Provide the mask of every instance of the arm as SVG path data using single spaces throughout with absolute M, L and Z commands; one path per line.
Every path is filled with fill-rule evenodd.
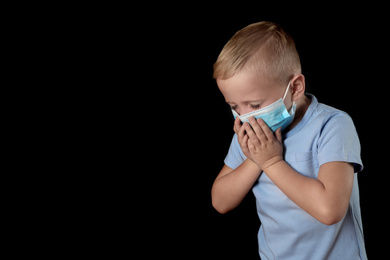
M 212 189 L 212 202 L 213 206 L 216 210 L 222 214 L 226 213 L 238 206 L 252 187 L 255 181 L 259 178 L 261 171 L 257 165 L 253 161 L 246 159 L 241 165 L 234 170 L 229 167 L 225 165 L 222 169 L 214 182 Z
M 234 130 L 237 135 L 237 139 L 244 154 L 247 158 L 243 163 L 234 170 L 224 164 L 224 166 L 216 178 L 213 185 L 211 194 L 212 196 L 212 205 L 217 211 L 223 214 L 228 212 L 238 206 L 246 195 L 250 190 L 255 182 L 259 177 L 261 173 L 261 169 L 251 160 L 247 144 L 248 137 L 245 133 L 244 127 L 241 127 L 240 119 L 237 117 L 234 124 Z
M 279 189 L 296 204 L 316 219 L 324 224 L 331 225 L 340 221 L 345 215 L 348 207 L 353 185 L 354 173 L 353 166 L 345 162 L 330 162 L 321 166 L 318 175 L 318 179 L 313 179 L 302 175 L 298 173 L 282 160 L 268 168 L 266 173 Z
M 251 122 L 253 129 L 247 124 L 243 124 L 249 137 L 248 144 L 248 148 L 255 163 L 259 165 L 280 190 L 296 204 L 315 218 L 322 223 L 329 225 L 336 223 L 341 220 L 344 216 L 348 207 L 349 201 L 353 186 L 354 170 L 351 164 L 344 162 L 331 162 L 323 164 L 320 168 L 318 178 L 314 179 L 301 175 L 292 168 L 283 160 L 282 153 L 283 149 L 280 129 L 276 130 L 275 135 L 272 132 L 261 119 L 256 122 L 253 118 Z

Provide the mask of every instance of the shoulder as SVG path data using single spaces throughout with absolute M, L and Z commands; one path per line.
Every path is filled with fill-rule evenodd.
M 350 118 L 350 116 L 345 112 L 339 109 L 326 105 L 322 103 L 318 103 L 317 108 L 316 106 L 315 112 L 317 115 L 322 116 L 325 118 L 329 118 L 329 119 L 334 117 L 337 118 Z
M 321 103 L 317 103 L 313 109 L 313 113 L 306 128 L 307 129 L 312 131 L 318 141 L 319 145 L 323 144 L 327 144 L 331 143 L 334 144 L 338 142 L 346 142 L 348 143 L 352 141 L 357 144 L 359 143 L 358 139 L 358 135 L 354 124 L 352 119 L 349 114 L 341 110 Z
M 352 119 L 349 114 L 343 111 L 327 105 L 320 103 L 319 102 L 313 114 L 314 115 L 313 119 L 322 126 L 322 130 L 325 126 L 331 126 L 340 128 L 349 127 L 353 127 L 354 129 L 354 124 Z
M 341 110 L 325 104 L 319 102 L 315 96 L 310 94 L 305 95 L 311 99 L 311 103 L 304 117 L 303 122 L 304 129 L 312 131 L 317 130 L 316 132 L 326 125 L 329 124 L 349 125 L 353 125 L 352 118 L 345 112 Z
M 317 111 L 317 117 L 319 120 L 320 127 L 318 135 L 318 142 L 317 144 L 319 149 L 325 147 L 329 148 L 328 152 L 333 151 L 338 149 L 344 151 L 352 149 L 360 152 L 360 144 L 358 134 L 352 119 L 346 112 L 340 110 L 323 104 L 319 104 Z

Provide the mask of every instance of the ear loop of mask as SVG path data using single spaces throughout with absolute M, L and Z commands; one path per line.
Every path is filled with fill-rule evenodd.
M 289 83 L 287 87 L 283 97 L 282 100 L 284 101 L 285 98 L 288 92 L 289 86 L 290 88 L 291 81 L 289 81 Z
M 290 88 L 291 81 L 289 81 L 289 83 L 287 87 L 284 95 L 282 99 L 283 102 L 288 92 L 289 86 Z M 295 103 L 296 105 L 296 100 L 295 102 L 294 100 L 292 106 L 290 110 L 294 108 Z

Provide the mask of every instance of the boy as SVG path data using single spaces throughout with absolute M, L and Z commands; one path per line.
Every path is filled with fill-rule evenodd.
M 318 102 L 313 95 L 305 94 L 305 79 L 301 72 L 300 60 L 293 40 L 279 25 L 269 22 L 260 22 L 248 26 L 237 32 L 226 44 L 214 65 L 214 77 L 226 101 L 231 107 L 235 118 L 234 127 L 235 133 L 223 167 L 212 186 L 212 202 L 215 209 L 222 214 L 236 208 L 251 188 L 256 198 L 257 210 L 261 225 L 258 235 L 259 254 L 262 259 L 297 259 L 301 260 L 326 259 L 367 259 L 364 243 L 360 211 L 357 175 L 363 168 L 360 156 L 360 145 L 357 133 L 352 120 L 346 113 Z

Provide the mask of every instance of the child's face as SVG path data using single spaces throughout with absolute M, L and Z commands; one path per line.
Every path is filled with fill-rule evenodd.
M 227 80 L 217 79 L 218 86 L 224 97 L 226 102 L 240 115 L 243 115 L 252 111 L 265 107 L 282 98 L 287 86 L 282 85 L 280 82 L 273 81 L 261 75 L 247 72 L 244 72 L 237 74 Z M 292 105 L 290 89 L 289 90 L 284 101 L 285 105 L 289 109 Z

